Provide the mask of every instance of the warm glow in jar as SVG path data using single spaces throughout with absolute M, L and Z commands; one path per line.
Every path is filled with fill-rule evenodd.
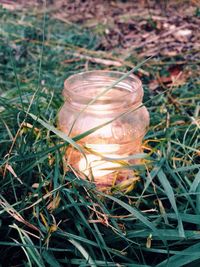
M 147 109 L 142 105 L 143 91 L 141 82 L 135 75 L 131 75 L 120 82 L 94 101 L 93 100 L 104 90 L 112 85 L 124 75 L 124 73 L 109 71 L 90 71 L 71 76 L 65 81 L 63 93 L 65 102 L 58 115 L 58 121 L 59 129 L 67 134 L 72 138 L 85 132 L 93 128 L 104 124 L 110 121 L 110 123 L 93 132 L 77 142 L 84 149 L 87 159 L 78 151 L 74 147 L 69 147 L 66 151 L 66 162 L 72 166 L 79 174 L 81 178 L 88 179 L 100 187 L 107 187 L 115 185 L 121 182 L 134 177 L 133 171 L 125 167 L 129 164 L 138 164 L 140 160 L 136 159 L 130 159 L 132 155 L 142 153 L 142 140 L 145 134 L 149 124 L 149 115 Z

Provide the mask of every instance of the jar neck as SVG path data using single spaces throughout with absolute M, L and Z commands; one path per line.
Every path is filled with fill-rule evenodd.
M 86 72 L 77 74 L 70 77 L 65 81 L 64 86 L 63 95 L 67 102 L 71 104 L 74 108 L 79 109 L 83 109 L 87 107 L 87 110 L 99 112 L 112 111 L 117 111 L 121 112 L 135 106 L 139 106 L 142 101 L 143 91 L 141 82 L 135 75 L 131 75 L 120 82 L 116 83 L 125 73 L 106 71 L 90 71 Z M 113 87 L 112 85 L 115 83 Z

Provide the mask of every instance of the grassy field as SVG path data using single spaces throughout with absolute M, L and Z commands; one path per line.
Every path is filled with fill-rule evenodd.
M 50 14 L 40 14 L 32 12 L 10 12 L 0 7 L 0 178 L 0 266 L 159 266 L 199 266 L 200 262 L 200 125 L 199 117 L 200 107 L 200 80 L 198 72 L 198 66 L 191 61 L 185 61 L 184 55 L 162 58 L 155 56 L 142 66 L 143 72 L 136 72 L 142 79 L 145 93 L 144 102 L 150 113 L 151 121 L 150 128 L 144 139 L 144 150 L 149 160 L 137 170 L 141 180 L 132 191 L 114 190 L 108 194 L 101 193 L 87 181 L 80 180 L 71 173 L 64 173 L 62 166 L 62 150 L 69 145 L 66 138 L 62 140 L 50 126 L 56 127 L 56 116 L 63 102 L 61 94 L 64 80 L 72 74 L 87 70 L 102 69 L 118 70 L 126 72 L 133 66 L 143 62 L 141 58 L 131 57 L 120 67 L 97 64 L 85 57 L 80 58 L 74 54 L 81 53 L 92 57 L 116 60 L 117 56 L 107 52 L 98 50 L 101 36 L 77 25 L 61 22 L 51 18 Z M 156 90 L 151 90 L 150 85 L 154 77 L 170 77 L 169 66 L 178 66 L 184 61 L 184 73 L 190 74 L 178 84 L 176 80 L 169 86 L 162 82 Z M 28 114 L 33 113 L 39 121 Z

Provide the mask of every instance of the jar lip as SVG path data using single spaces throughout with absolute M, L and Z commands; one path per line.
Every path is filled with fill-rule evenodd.
M 90 92 L 88 96 L 86 89 L 88 90 L 89 87 L 92 87 L 89 89 L 96 88 L 98 85 L 101 90 L 102 91 L 122 77 L 125 73 L 124 72 L 104 70 L 94 70 L 82 72 L 72 75 L 65 80 L 64 83 L 63 95 L 65 99 L 69 98 L 76 101 L 78 99 L 82 102 L 87 103 L 96 97 L 96 95 L 91 95 Z M 121 99 L 118 98 L 130 96 L 131 94 L 132 102 L 136 103 L 137 102 L 142 101 L 143 93 L 142 82 L 135 74 L 131 74 L 121 81 L 110 90 L 111 91 L 120 85 L 125 94 L 120 96 L 112 93 L 110 96 L 106 93 L 107 100 L 117 101 Z M 99 101 L 99 99 L 95 101 L 95 103 Z

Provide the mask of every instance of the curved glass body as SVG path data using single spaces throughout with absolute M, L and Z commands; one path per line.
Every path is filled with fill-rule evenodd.
M 130 155 L 137 154 L 142 152 L 141 144 L 149 124 L 149 115 L 147 109 L 142 105 L 143 91 L 141 82 L 135 75 L 131 75 L 113 86 L 111 86 L 120 79 L 124 73 L 108 71 L 90 71 L 71 76 L 65 81 L 63 93 L 65 101 L 58 115 L 58 125 L 60 130 L 72 137 L 82 134 L 96 127 L 95 131 L 81 139 L 78 143 L 84 148 L 87 159 L 79 152 L 75 148 L 69 147 L 66 152 L 66 160 L 73 168 L 77 170 L 82 178 L 87 178 L 95 182 L 97 186 L 111 186 L 133 177 L 133 172 L 122 167 L 128 164 L 138 164 L 139 160 L 131 159 Z

